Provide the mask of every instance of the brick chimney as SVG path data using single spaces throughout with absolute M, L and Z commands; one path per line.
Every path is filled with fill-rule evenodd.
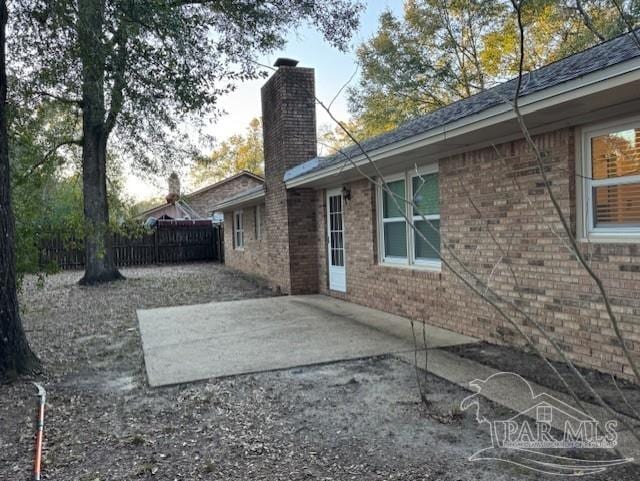
M 168 204 L 174 204 L 180 198 L 181 194 L 180 190 L 181 188 L 180 180 L 178 175 L 176 172 L 172 172 L 168 179 L 168 193 L 165 198 Z
M 284 174 L 287 170 L 317 156 L 314 70 L 309 68 L 299 68 L 296 60 L 280 58 L 274 65 L 279 68 L 261 89 L 265 165 L 266 211 L 269 264 L 269 277 L 274 289 L 290 294 L 314 293 L 318 291 L 318 264 L 315 206 L 316 192 L 312 189 L 301 189 L 287 190 L 283 180 Z

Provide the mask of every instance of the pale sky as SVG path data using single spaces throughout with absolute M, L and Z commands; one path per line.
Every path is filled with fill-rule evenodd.
M 299 60 L 299 66 L 315 68 L 316 78 L 316 96 L 327 105 L 357 69 L 355 52 L 358 45 L 370 38 L 376 32 L 379 14 L 389 8 L 399 16 L 402 11 L 402 0 L 376 0 L 367 2 L 366 10 L 362 13 L 360 29 L 354 35 L 350 52 L 343 53 L 332 47 L 323 40 L 322 35 L 311 28 L 304 28 L 289 35 L 287 44 L 282 50 L 262 57 L 258 60 L 265 65 L 272 65 L 278 57 L 287 57 Z M 260 79 L 239 85 L 236 91 L 222 98 L 219 105 L 227 114 L 211 127 L 210 132 L 219 142 L 234 134 L 243 132 L 251 119 L 261 116 L 260 88 L 266 80 Z M 162 179 L 151 181 L 139 178 L 129 170 L 125 185 L 126 193 L 134 199 L 139 200 L 155 196 L 164 196 L 167 190 L 166 181 Z M 346 92 L 343 91 L 334 102 L 331 109 L 336 117 L 345 120 L 349 118 Z M 335 127 L 328 114 L 317 107 L 318 127 L 326 126 Z M 349 85 L 356 85 L 358 80 L 357 74 Z M 188 191 L 187 179 L 183 179 L 183 183 Z

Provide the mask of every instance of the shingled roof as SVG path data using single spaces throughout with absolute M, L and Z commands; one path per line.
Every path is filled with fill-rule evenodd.
M 627 33 L 537 69 L 524 75 L 520 95 L 522 97 L 567 82 L 640 56 L 640 48 L 632 34 Z M 409 138 L 479 113 L 513 99 L 518 80 L 514 78 L 506 82 L 407 122 L 394 130 L 361 142 L 362 147 L 368 152 Z M 284 180 L 288 181 L 345 161 L 345 157 L 354 158 L 361 154 L 360 147 L 352 145 L 338 153 L 327 157 L 316 157 L 285 172 Z

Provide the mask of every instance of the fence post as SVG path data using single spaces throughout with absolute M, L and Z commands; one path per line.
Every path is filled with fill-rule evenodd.
M 159 256 L 159 226 L 155 226 L 157 227 L 154 230 L 153 238 L 154 246 L 154 258 L 153 263 L 158 264 L 160 263 Z

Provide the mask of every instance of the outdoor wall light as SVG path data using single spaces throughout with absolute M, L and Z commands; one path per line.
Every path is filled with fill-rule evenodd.
M 345 201 L 349 201 L 351 198 L 351 189 L 349 185 L 343 185 L 342 190 L 342 194 Z

